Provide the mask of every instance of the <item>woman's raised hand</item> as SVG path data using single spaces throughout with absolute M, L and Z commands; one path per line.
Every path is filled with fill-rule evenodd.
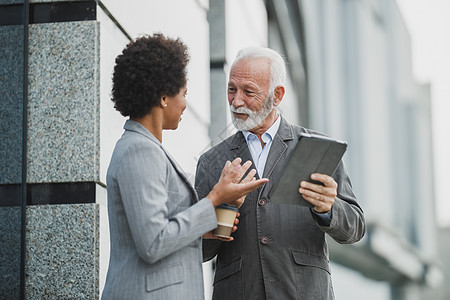
M 242 178 L 252 164 L 252 162 L 248 161 L 241 165 L 242 158 L 236 158 L 233 162 L 227 161 L 223 169 L 218 183 L 214 187 L 212 191 L 208 194 L 207 198 L 213 203 L 214 207 L 224 203 L 228 203 L 233 204 L 239 207 L 243 204 L 246 195 L 269 181 L 267 178 L 257 179 L 255 177 L 256 173 L 255 169 L 250 170 L 246 176 Z

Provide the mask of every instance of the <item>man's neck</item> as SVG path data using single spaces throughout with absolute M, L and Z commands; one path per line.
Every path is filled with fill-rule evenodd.
M 263 148 L 264 148 L 265 144 L 262 139 L 262 135 L 274 124 L 278 117 L 277 109 L 275 107 L 271 112 L 266 119 L 264 119 L 262 123 L 249 131 L 250 132 L 257 136 L 260 141 Z

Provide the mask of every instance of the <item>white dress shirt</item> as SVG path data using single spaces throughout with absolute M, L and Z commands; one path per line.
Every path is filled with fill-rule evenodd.
M 247 143 L 254 163 L 259 176 L 261 178 L 263 177 L 265 165 L 267 160 L 268 154 L 270 150 L 272 143 L 273 139 L 278 131 L 280 124 L 281 118 L 278 116 L 276 121 L 272 125 L 261 137 L 265 144 L 263 148 L 260 141 L 256 135 L 248 131 L 242 131 Z

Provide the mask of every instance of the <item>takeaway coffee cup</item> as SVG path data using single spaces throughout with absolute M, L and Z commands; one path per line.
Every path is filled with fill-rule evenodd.
M 232 230 L 234 223 L 238 210 L 235 206 L 228 204 L 223 204 L 218 206 L 215 210 L 218 223 L 218 227 L 213 231 L 213 235 L 219 237 L 228 238 L 231 236 Z

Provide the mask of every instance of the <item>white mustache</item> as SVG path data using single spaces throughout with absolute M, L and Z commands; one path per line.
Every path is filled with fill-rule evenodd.
M 231 112 L 244 114 L 251 115 L 255 113 L 254 111 L 250 110 L 250 109 L 245 107 L 241 107 L 237 108 L 232 105 L 230 105 L 230 110 Z

